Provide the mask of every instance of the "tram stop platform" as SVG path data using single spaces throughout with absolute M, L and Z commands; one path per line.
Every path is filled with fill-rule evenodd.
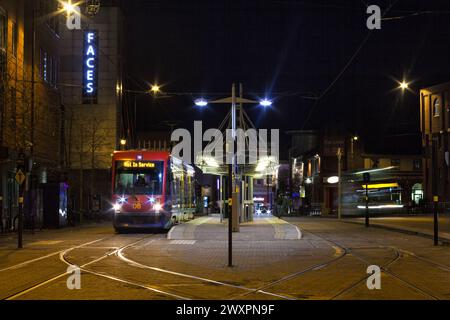
M 302 234 L 299 228 L 283 220 L 276 217 L 255 217 L 253 221 L 249 222 L 241 223 L 239 232 L 233 232 L 233 241 L 243 241 L 247 240 L 256 241 L 287 240 L 298 240 L 302 238 Z M 212 215 L 205 217 L 200 217 L 186 223 L 180 224 L 173 227 L 166 237 L 171 240 L 207 240 L 226 241 L 228 238 L 228 220 L 224 219 L 221 223 L 220 215 Z

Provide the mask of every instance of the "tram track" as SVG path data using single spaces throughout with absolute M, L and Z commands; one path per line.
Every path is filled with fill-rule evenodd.
M 191 279 L 194 283 L 185 285 L 189 288 L 198 285 L 194 282 L 203 283 L 207 285 L 245 291 L 236 295 L 226 295 L 221 299 L 238 300 L 254 295 L 263 295 L 285 300 L 295 300 L 299 299 L 288 294 L 270 292 L 268 289 L 330 266 L 347 257 L 352 257 L 368 265 L 373 265 L 369 258 L 363 256 L 359 252 L 374 250 L 390 250 L 395 254 L 389 261 L 380 266 L 381 272 L 392 278 L 425 297 L 434 300 L 440 300 L 439 296 L 422 287 L 407 280 L 401 275 L 396 274 L 390 269 L 392 265 L 401 261 L 404 256 L 408 256 L 428 264 L 442 271 L 450 272 L 450 267 L 408 251 L 392 246 L 348 247 L 337 241 L 320 234 L 303 229 L 306 232 L 328 243 L 336 252 L 337 256 L 326 260 L 262 285 L 256 288 L 252 288 L 197 276 L 148 265 L 133 260 L 125 254 L 127 250 L 134 248 L 143 241 L 149 239 L 154 235 L 142 237 L 131 243 L 116 247 L 110 246 L 90 246 L 101 241 L 114 239 L 115 235 L 105 238 L 98 239 L 49 254 L 45 256 L 30 260 L 4 268 L 0 272 L 20 268 L 54 256 L 58 254 L 61 262 L 68 266 L 76 265 L 66 257 L 73 250 L 98 249 L 109 249 L 110 251 L 78 267 L 83 272 L 112 281 L 147 290 L 165 297 L 181 300 L 190 300 L 199 298 L 192 295 L 192 291 L 184 291 L 180 292 L 164 289 L 157 285 L 149 285 L 139 281 L 135 281 L 107 272 L 92 270 L 93 265 L 109 257 L 116 257 L 128 266 L 168 275 L 170 277 Z M 5 300 L 13 300 L 64 277 L 68 273 L 62 273 L 8 296 Z M 371 276 L 365 275 L 332 295 L 328 299 L 336 299 L 355 289 Z
M 37 289 L 53 282 L 68 275 L 64 272 L 45 280 L 21 290 L 15 293 L 4 298 L 4 300 L 14 300 L 24 295 Z M 66 254 L 74 250 L 85 248 L 88 248 L 88 245 L 100 242 L 101 241 L 114 238 L 114 236 L 110 236 L 112 237 L 98 239 L 81 245 L 75 246 L 69 248 L 64 250 L 58 251 L 60 260 L 66 264 L 72 266 L 74 265 L 64 259 Z M 81 266 L 79 266 L 80 270 L 86 271 L 83 269 L 87 266 L 102 260 L 110 256 L 115 252 L 121 248 L 136 244 L 150 237 L 148 236 L 139 239 L 130 244 L 125 245 L 120 247 L 113 251 L 105 254 L 96 259 L 85 264 Z M 35 262 L 40 260 L 34 259 L 27 262 L 27 264 Z M 54 254 L 42 257 L 45 258 L 56 255 L 58 253 L 52 253 Z M 10 269 L 15 266 L 13 266 L 8 268 Z M 22 263 L 18 265 L 25 265 Z
M 269 289 L 279 284 L 284 283 L 302 276 L 309 273 L 328 267 L 341 260 L 345 257 L 352 256 L 369 266 L 373 265 L 369 260 L 362 257 L 354 251 L 358 250 L 389 249 L 394 251 L 394 257 L 380 267 L 381 271 L 422 295 L 433 300 L 440 300 L 440 298 L 435 294 L 418 286 L 389 270 L 389 267 L 398 262 L 402 259 L 402 254 L 406 253 L 415 258 L 428 263 L 444 271 L 450 272 L 450 268 L 449 267 L 406 251 L 392 246 L 362 247 L 364 248 L 351 248 L 343 245 L 339 242 L 330 239 L 314 232 L 308 230 L 302 229 L 303 232 L 306 232 L 327 242 L 333 247 L 337 247 L 341 249 L 343 253 L 338 257 L 309 267 L 293 273 L 274 281 L 268 283 L 250 292 L 233 297 L 232 300 L 237 300 L 253 294 L 261 293 L 261 291 Z M 369 278 L 370 274 L 365 276 L 331 296 L 329 300 L 333 300 L 356 288 Z
M 398 248 L 394 246 L 378 246 L 377 249 L 389 249 L 394 251 L 395 256 L 387 263 L 381 266 L 380 265 L 381 272 L 383 272 L 387 275 L 401 282 L 406 286 L 410 288 L 424 296 L 433 300 L 441 300 L 437 295 L 426 290 L 403 278 L 389 270 L 389 267 L 398 262 L 402 259 L 403 255 L 401 254 L 407 252 Z M 363 262 L 368 266 L 373 265 L 369 260 L 355 253 L 355 250 L 358 250 L 362 248 L 351 248 L 347 247 L 339 242 L 335 241 L 313 232 L 306 231 L 345 250 L 352 254 L 356 258 Z M 368 279 L 371 275 L 366 275 L 358 281 L 354 283 L 340 292 L 331 297 L 331 301 L 357 287 L 362 283 Z M 443 265 L 434 262 L 428 259 L 422 258 L 413 254 L 412 256 L 427 262 L 432 265 L 442 267 Z M 450 271 L 448 267 L 446 271 Z

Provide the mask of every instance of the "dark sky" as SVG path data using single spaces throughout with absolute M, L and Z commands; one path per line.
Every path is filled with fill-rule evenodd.
M 246 106 L 250 116 L 259 128 L 278 128 L 283 131 L 307 128 L 343 128 L 349 133 L 360 135 L 372 151 L 390 152 L 389 139 L 397 151 L 420 152 L 418 89 L 450 80 L 450 1 L 416 1 L 406 0 L 390 1 L 308 0 L 304 1 L 228 0 L 180 0 L 127 0 L 124 5 L 127 18 L 127 64 L 130 89 L 142 90 L 152 82 L 163 84 L 166 92 L 188 92 L 221 93 L 227 97 L 232 82 L 242 82 L 247 96 L 256 99 L 255 94 L 264 94 L 275 99 L 274 106 L 268 111 L 256 106 Z M 193 120 L 203 120 L 207 127 L 217 127 L 226 113 L 226 106 L 216 105 L 203 110 L 194 109 L 192 101 L 198 96 L 184 96 L 156 100 L 143 96 L 138 97 L 138 130 L 146 131 L 156 129 L 165 120 L 181 121 L 180 127 L 191 128 Z M 386 16 L 394 19 L 383 21 L 381 30 L 369 31 L 366 27 L 366 4 L 379 4 L 383 11 L 395 2 Z M 403 78 L 407 79 L 413 91 L 404 93 L 396 89 Z M 319 96 L 327 92 L 318 103 L 304 97 L 314 94 Z M 334 85 L 329 87 L 350 60 L 350 65 Z M 130 96 L 126 103 L 131 106 L 134 98 Z

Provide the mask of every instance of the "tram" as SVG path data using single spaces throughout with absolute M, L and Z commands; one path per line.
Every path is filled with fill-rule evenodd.
M 179 159 L 171 156 L 169 152 L 157 151 L 117 151 L 113 153 L 112 174 L 112 201 L 114 213 L 113 224 L 117 233 L 130 229 L 170 229 L 175 223 L 194 218 L 195 208 L 195 171 L 193 167 Z

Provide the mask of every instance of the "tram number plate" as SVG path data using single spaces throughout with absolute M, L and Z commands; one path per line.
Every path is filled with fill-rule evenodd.
M 140 202 L 136 202 L 134 203 L 133 204 L 133 209 L 138 210 L 142 209 L 142 204 Z

